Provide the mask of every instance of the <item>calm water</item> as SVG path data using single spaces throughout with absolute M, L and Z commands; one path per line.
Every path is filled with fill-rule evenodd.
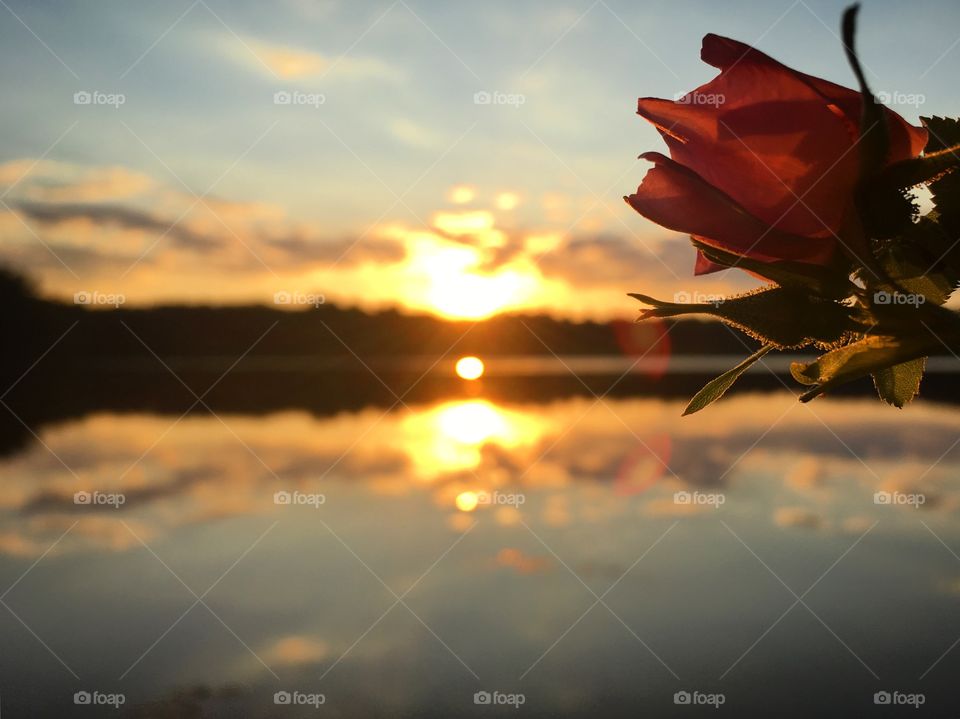
M 0 460 L 0 716 L 285 717 L 318 716 L 662 716 L 949 715 L 960 707 L 954 680 L 960 667 L 960 447 L 960 415 L 955 408 L 920 402 L 902 413 L 859 398 L 799 405 L 786 393 L 737 396 L 695 417 L 680 419 L 683 403 L 650 399 L 572 399 L 526 404 L 492 403 L 482 398 L 343 413 L 328 419 L 293 410 L 261 416 L 99 413 L 42 427 L 31 445 Z M 90 691 L 94 703 L 122 693 L 122 707 L 75 705 L 77 691 Z M 476 692 L 487 692 L 523 706 L 475 704 Z M 675 692 L 689 692 L 696 706 L 675 703 Z M 874 704 L 881 691 L 890 692 L 892 706 Z M 77 491 L 92 493 L 89 505 L 74 501 Z

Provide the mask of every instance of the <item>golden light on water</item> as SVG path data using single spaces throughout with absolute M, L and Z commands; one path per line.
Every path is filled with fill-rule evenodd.
M 449 402 L 405 418 L 395 438 L 404 448 L 412 463 L 411 475 L 428 480 L 435 478 L 438 473 L 474 468 L 480 465 L 485 446 L 495 445 L 507 450 L 534 446 L 549 429 L 549 421 L 537 415 L 498 406 L 486 400 L 470 400 Z
M 485 369 L 484 364 L 480 359 L 474 356 L 467 356 L 459 359 L 455 366 L 455 370 L 458 376 L 467 380 L 475 380 L 479 378 L 483 375 Z
M 479 502 L 479 498 L 476 492 L 470 491 L 464 491 L 457 495 L 455 502 L 457 509 L 464 512 L 471 512 L 475 510 Z
M 477 445 L 494 437 L 507 438 L 511 435 L 511 428 L 505 416 L 494 405 L 482 400 L 451 404 L 438 415 L 438 426 L 443 436 L 465 445 Z

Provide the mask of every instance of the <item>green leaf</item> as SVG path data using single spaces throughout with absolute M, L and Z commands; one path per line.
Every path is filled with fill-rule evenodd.
M 792 376 L 802 384 L 811 385 L 811 389 L 799 397 L 805 403 L 834 387 L 889 367 L 929 355 L 934 348 L 934 339 L 923 334 L 903 340 L 871 335 L 863 339 L 849 344 L 825 354 L 811 364 L 793 363 L 791 369 Z
M 894 283 L 884 282 L 874 286 L 873 290 L 891 295 L 906 293 L 923 297 L 923 303 L 944 304 L 949 298 L 956 285 L 957 277 L 948 266 L 937 261 L 944 259 L 944 254 L 929 227 L 933 223 L 925 222 L 916 227 L 900 241 L 887 243 L 878 253 L 878 258 L 887 276 Z
M 763 346 L 756 352 L 730 370 L 707 383 L 690 401 L 683 412 L 683 417 L 699 411 L 722 397 L 726 392 L 745 371 L 757 361 L 774 348 L 772 344 Z
M 873 373 L 874 384 L 881 399 L 895 407 L 902 408 L 918 394 L 921 380 L 924 372 L 926 358 L 922 357 L 904 363 L 881 369 Z
M 716 317 L 765 344 L 770 344 L 778 349 L 802 347 L 812 343 L 824 347 L 837 344 L 864 327 L 851 316 L 850 308 L 840 303 L 815 297 L 797 289 L 773 286 L 727 298 L 721 298 L 712 303 L 677 303 L 663 302 L 645 295 L 630 293 L 631 296 L 654 308 L 641 312 L 640 319 L 671 317 L 696 314 L 705 314 Z
M 960 119 L 932 116 L 928 117 L 920 116 L 921 123 L 928 131 L 928 142 L 924 150 L 924 154 L 929 155 L 952 147 L 960 143 Z

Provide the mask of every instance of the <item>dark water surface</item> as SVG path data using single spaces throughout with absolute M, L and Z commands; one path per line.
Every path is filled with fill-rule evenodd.
M 954 407 L 922 400 L 900 412 L 866 398 L 823 399 L 805 406 L 784 391 L 741 393 L 694 417 L 680 418 L 683 399 L 562 394 L 519 398 L 486 395 L 422 398 L 319 413 L 293 404 L 247 412 L 225 404 L 167 407 L 166 400 L 64 409 L 36 422 L 0 461 L 0 716 L 275 717 L 332 716 L 951 716 L 957 714 L 960 625 L 960 415 Z M 82 690 L 95 702 L 123 698 L 121 708 L 73 703 Z M 481 691 L 522 706 L 485 705 Z M 11 407 L 26 417 L 30 405 L 22 395 Z

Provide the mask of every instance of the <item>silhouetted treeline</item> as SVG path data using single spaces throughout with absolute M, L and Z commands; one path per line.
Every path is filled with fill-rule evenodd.
M 263 306 L 218 307 L 194 306 L 104 309 L 39 300 L 22 277 L 0 270 L 0 299 L 3 307 L 0 329 L 6 349 L 0 362 L 5 368 L 15 367 L 45 351 L 66 330 L 77 323 L 58 346 L 55 357 L 83 365 L 89 361 L 151 357 L 144 344 L 163 358 L 237 357 L 264 335 L 251 352 L 250 357 L 352 357 L 352 352 L 366 359 L 418 355 L 439 355 L 451 351 L 484 355 L 641 355 L 670 327 L 669 337 L 661 341 L 655 351 L 670 349 L 673 354 L 744 354 L 744 344 L 719 324 L 694 321 L 636 326 L 628 321 L 610 323 L 565 321 L 537 315 L 507 315 L 476 322 L 450 321 L 427 315 L 411 315 L 392 310 L 369 312 L 331 305 L 300 311 L 286 311 Z

